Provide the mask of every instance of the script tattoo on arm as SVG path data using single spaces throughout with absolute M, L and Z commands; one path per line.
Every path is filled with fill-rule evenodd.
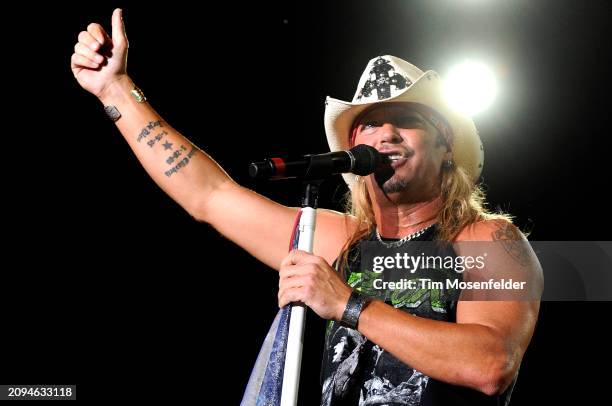
M 181 169 L 187 166 L 190 162 L 193 155 L 197 152 L 197 148 L 194 146 L 192 146 L 191 150 L 177 163 L 168 170 L 163 173 L 168 177 L 177 172 Z M 174 164 L 175 162 L 187 149 L 184 145 L 181 145 L 180 148 L 173 152 L 173 154 L 168 157 L 166 161 L 167 164 L 170 165 Z
M 163 127 L 163 121 L 161 120 L 156 120 L 158 121 L 153 121 L 149 122 L 146 126 L 141 129 L 137 136 L 137 142 L 141 142 L 144 139 L 149 136 L 151 132 L 156 128 L 154 127 Z
M 163 138 L 169 134 L 165 131 L 162 131 L 147 141 L 147 145 L 152 148 L 156 143 L 161 141 L 162 139 Z M 163 144 L 161 145 L 166 145 L 164 144 Z

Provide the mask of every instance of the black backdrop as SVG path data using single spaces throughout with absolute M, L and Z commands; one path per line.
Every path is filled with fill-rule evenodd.
M 130 45 L 129 72 L 164 118 L 218 161 L 236 180 L 288 205 L 299 204 L 300 184 L 254 184 L 245 176 L 248 161 L 274 155 L 326 152 L 322 118 L 326 94 L 349 101 L 365 63 L 375 55 L 392 54 L 443 72 L 455 61 L 469 55 L 491 61 L 500 75 L 500 94 L 494 107 L 475 118 L 485 146 L 484 180 L 491 205 L 509 211 L 534 240 L 609 240 L 607 189 L 609 185 L 608 8 L 605 1 L 445 1 L 314 1 L 240 4 L 232 2 L 189 4 L 176 1 L 153 4 L 123 3 L 22 5 L 5 11 L 9 30 L 4 36 L 5 88 L 12 90 L 5 111 L 5 260 L 2 302 L 4 351 L 1 380 L 6 383 L 79 383 L 79 397 L 145 396 L 150 399 L 196 396 L 206 399 L 217 395 L 221 404 L 238 404 L 261 342 L 276 311 L 276 275 L 206 225 L 196 223 L 150 181 L 98 103 L 77 86 L 68 64 L 78 32 L 95 20 L 109 27 L 113 7 L 123 7 Z M 603 327 L 609 319 L 610 303 L 543 303 L 536 334 L 525 358 L 512 404 L 580 404 L 605 397 L 604 373 L 610 353 Z M 302 405 L 316 404 L 324 323 L 310 312 L 301 385 Z M 339 209 L 345 188 L 338 176 L 325 185 L 320 206 Z

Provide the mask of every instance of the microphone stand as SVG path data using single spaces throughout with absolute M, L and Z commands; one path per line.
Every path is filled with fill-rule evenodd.
M 306 311 L 306 307 L 304 303 L 299 302 L 291 304 L 291 312 L 289 322 L 289 327 L 281 396 L 281 406 L 295 406 L 297 402 L 301 364 L 304 331 Z M 302 202 L 301 215 L 298 227 L 299 232 L 298 243 L 298 249 L 312 253 L 316 223 L 316 211 L 320 186 L 323 180 L 320 178 L 315 180 L 309 180 L 305 182 L 304 195 Z

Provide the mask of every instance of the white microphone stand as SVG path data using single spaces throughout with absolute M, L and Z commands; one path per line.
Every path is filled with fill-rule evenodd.
M 301 364 L 306 307 L 303 303 L 292 303 L 291 313 L 289 321 L 289 328 L 281 396 L 281 406 L 295 406 L 297 402 Z M 312 253 L 316 223 L 316 213 L 318 193 L 321 180 L 315 180 L 306 183 L 305 190 L 305 195 L 303 200 L 299 225 L 298 249 Z

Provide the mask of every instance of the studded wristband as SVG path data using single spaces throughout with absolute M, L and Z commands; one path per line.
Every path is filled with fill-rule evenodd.
M 358 323 L 360 315 L 366 304 L 369 300 L 364 296 L 355 291 L 353 291 L 348 301 L 341 319 L 340 324 L 346 327 L 356 330 Z

